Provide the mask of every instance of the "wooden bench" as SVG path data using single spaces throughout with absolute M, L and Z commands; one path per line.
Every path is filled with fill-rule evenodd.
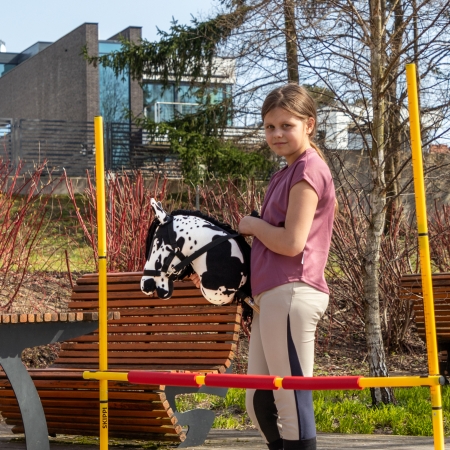
M 108 311 L 120 312 L 120 319 L 108 321 L 108 362 L 110 370 L 125 371 L 130 369 L 153 370 L 215 372 L 221 373 L 229 370 L 238 339 L 242 309 L 237 305 L 217 306 L 207 302 L 192 282 L 176 282 L 173 297 L 167 301 L 146 296 L 140 290 L 141 273 L 108 274 Z M 50 434 L 90 435 L 97 436 L 99 432 L 99 419 L 98 382 L 94 380 L 83 380 L 82 375 L 83 370 L 98 369 L 98 333 L 97 331 L 63 343 L 58 358 L 50 368 L 29 370 L 42 402 Z M 181 447 L 199 445 L 204 441 L 214 418 L 214 412 L 200 409 L 184 413 L 177 412 L 174 399 L 178 393 L 198 391 L 190 388 L 171 388 L 163 386 L 131 385 L 121 382 L 109 382 L 109 436 L 160 441 L 182 442 Z M 78 278 L 68 310 L 98 311 L 98 277 L 94 273 Z M 19 409 L 7 381 L 3 378 L 0 382 L 0 412 L 15 434 L 24 432 Z M 211 391 L 199 390 L 224 395 L 226 390 Z
M 450 376 L 450 273 L 435 273 L 432 276 L 437 341 L 439 353 L 439 362 L 441 375 Z M 425 323 L 421 274 L 410 274 L 401 277 L 401 285 L 400 296 L 402 300 L 414 301 L 413 305 L 415 313 L 415 320 L 419 335 L 426 343 Z
M 43 407 L 34 384 L 21 359 L 21 355 L 24 349 L 36 346 L 65 341 L 91 332 L 98 328 L 98 312 L 72 312 L 70 313 L 21 314 L 6 314 L 0 315 L 0 364 L 3 370 L 3 379 L 0 383 L 11 385 L 8 394 L 13 396 L 20 409 L 28 450 L 50 450 L 48 438 L 48 432 Z M 120 318 L 119 312 L 113 313 L 108 313 L 109 319 Z M 5 380 L 6 376 L 9 382 Z

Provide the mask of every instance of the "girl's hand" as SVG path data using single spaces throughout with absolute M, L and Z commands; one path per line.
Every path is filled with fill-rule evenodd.
M 194 273 L 190 275 L 190 280 L 193 281 L 193 282 L 196 287 L 196 288 L 200 288 L 200 278 L 198 274 L 196 273 Z
M 244 216 L 239 223 L 238 228 L 239 233 L 244 236 L 253 236 L 254 234 L 253 228 L 254 222 L 259 220 L 261 220 L 251 216 Z

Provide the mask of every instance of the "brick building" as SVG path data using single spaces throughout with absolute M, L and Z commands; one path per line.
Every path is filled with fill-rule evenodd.
M 106 54 L 121 49 L 120 36 L 132 42 L 138 42 L 141 38 L 141 27 L 129 27 L 106 40 L 98 40 L 98 23 L 85 23 L 54 43 L 39 42 L 20 53 L 8 53 L 0 51 L 0 117 L 31 119 L 89 122 L 97 115 L 102 115 L 106 122 L 126 122 L 124 110 L 131 110 L 135 116 L 144 113 L 158 122 L 172 118 L 174 114 L 194 111 L 197 104 L 197 99 L 187 80 L 179 86 L 174 85 L 164 90 L 157 78 L 144 78 L 143 88 L 125 72 L 117 78 L 111 68 L 95 67 L 87 62 L 81 53 L 86 45 L 91 56 Z M 234 63 L 230 60 L 217 60 L 216 71 L 213 77 L 214 88 L 209 92 L 213 99 L 220 100 L 229 93 L 234 82 Z
M 167 161 L 173 160 L 172 155 L 167 155 L 168 147 L 164 142 L 150 143 L 143 130 L 137 130 L 128 117 L 129 110 L 136 116 L 144 114 L 156 122 L 162 122 L 172 119 L 175 115 L 195 112 L 198 107 L 195 88 L 191 88 L 187 79 L 179 85 L 171 84 L 164 90 L 161 81 L 154 77 L 145 77 L 141 86 L 125 72 L 117 77 L 111 68 L 95 67 L 87 62 L 82 54 L 86 46 L 91 56 L 107 54 L 121 49 L 120 36 L 132 42 L 139 42 L 141 38 L 141 27 L 129 27 L 106 40 L 99 40 L 97 23 L 85 23 L 53 43 L 47 42 L 38 42 L 20 53 L 7 53 L 4 42 L 0 41 L 0 147 L 7 150 L 10 160 L 26 162 L 26 169 L 31 169 L 37 161 L 48 160 L 57 171 L 65 170 L 71 175 L 80 176 L 93 166 L 93 117 L 102 115 L 105 122 L 105 141 L 106 167 L 111 169 L 148 167 L 151 171 L 166 172 Z M 213 101 L 219 101 L 229 94 L 234 81 L 234 61 L 218 59 L 213 79 L 213 85 L 208 94 Z
M 117 113 L 112 119 L 120 120 L 124 108 L 130 109 L 137 114 L 142 113 L 143 97 L 143 90 L 136 81 L 112 77 L 111 69 L 99 68 L 89 64 L 80 53 L 86 45 L 91 55 L 107 53 L 120 48 L 119 35 L 136 42 L 141 38 L 141 27 L 130 27 L 104 41 L 98 40 L 98 25 L 94 23 L 85 23 L 53 43 L 39 42 L 20 53 L 0 53 L 0 117 L 88 122 L 93 120 L 95 116 L 108 111 L 106 100 L 112 100 L 112 94 L 106 90 L 113 87 L 117 98 L 113 99 L 121 104 L 114 106 Z

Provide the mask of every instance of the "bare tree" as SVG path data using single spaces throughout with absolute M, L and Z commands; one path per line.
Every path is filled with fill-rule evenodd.
M 213 56 L 232 57 L 236 62 L 236 83 L 233 89 L 233 116 L 236 123 L 258 123 L 260 107 L 267 92 L 284 82 L 293 81 L 309 86 L 313 93 L 330 96 L 328 109 L 347 116 L 350 127 L 342 131 L 357 137 L 368 163 L 357 175 L 343 160 L 336 147 L 328 149 L 336 168 L 339 189 L 345 189 L 348 195 L 340 196 L 347 209 L 364 217 L 357 230 L 365 236 L 359 240 L 355 257 L 360 261 L 363 293 L 361 300 L 371 376 L 388 376 L 380 315 L 380 302 L 386 293 L 380 292 L 380 252 L 383 235 L 393 222 L 400 205 L 399 197 L 411 187 L 411 179 L 403 173 L 409 162 L 408 127 L 404 67 L 406 62 L 416 61 L 419 67 L 422 122 L 424 146 L 449 134 L 449 123 L 444 120 L 450 103 L 450 79 L 448 67 L 450 60 L 450 29 L 449 0 L 393 0 L 222 0 L 215 17 L 193 22 L 191 27 L 174 25 L 170 33 L 163 33 L 159 43 L 125 44 L 123 53 L 112 59 L 114 68 L 121 71 L 128 63 L 132 76 L 142 77 L 143 73 L 178 79 L 191 72 L 193 83 L 200 78 L 206 83 L 214 65 Z M 389 389 L 371 390 L 374 404 L 392 402 L 393 396 Z M 321 125 L 325 145 L 329 140 L 332 128 L 326 122 Z
M 398 205 L 398 195 L 402 192 L 401 171 L 404 166 L 407 130 L 407 117 L 405 103 L 404 63 L 416 60 L 420 66 L 421 78 L 422 114 L 428 117 L 428 139 L 433 139 L 432 133 L 448 132 L 438 128 L 439 118 L 432 115 L 433 111 L 439 111 L 441 116 L 449 106 L 448 77 L 435 76 L 447 63 L 450 42 L 448 9 L 448 1 L 425 1 L 418 5 L 409 1 L 391 0 L 375 0 L 359 1 L 337 0 L 318 2 L 313 6 L 307 0 L 297 2 L 299 20 L 297 30 L 298 45 L 302 68 L 318 85 L 322 84 L 334 92 L 338 108 L 351 116 L 361 135 L 365 134 L 363 125 L 368 125 L 368 138 L 363 139 L 365 152 L 369 155 L 369 183 L 362 189 L 352 181 L 347 187 L 359 192 L 359 201 L 352 206 L 367 211 L 364 233 L 366 237 L 365 245 L 361 247 L 358 255 L 361 261 L 364 293 L 362 298 L 370 374 L 374 376 L 387 376 L 380 320 L 380 249 L 383 234 L 390 222 L 390 214 Z M 391 402 L 391 393 L 389 389 L 372 390 L 374 403 Z M 357 99 L 362 108 L 352 108 Z M 315 13 L 311 14 L 311 8 L 315 8 Z M 361 121 L 361 110 L 365 120 Z

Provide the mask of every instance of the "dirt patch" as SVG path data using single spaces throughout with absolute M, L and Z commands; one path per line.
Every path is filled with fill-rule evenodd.
M 344 330 L 339 327 L 330 325 L 328 318 L 326 317 L 318 323 L 316 339 L 315 375 L 328 375 L 332 376 L 345 375 L 358 375 L 369 376 L 368 356 L 363 326 L 355 326 L 353 330 Z M 414 324 L 410 329 L 407 338 L 406 345 L 409 351 L 399 352 L 390 352 L 386 354 L 386 363 L 390 375 L 414 375 L 427 374 L 428 368 L 426 346 L 418 334 Z
M 369 376 L 369 368 L 363 325 L 352 330 L 344 330 L 336 326 L 330 326 L 329 320 L 325 318 L 319 322 L 316 334 L 316 349 L 314 371 L 315 376 L 324 375 L 332 376 L 353 375 Z M 428 369 L 426 349 L 425 343 L 421 339 L 412 325 L 407 342 L 408 352 L 393 352 L 386 354 L 386 359 L 388 370 L 391 376 L 398 375 L 416 375 L 427 374 Z M 249 340 L 246 334 L 241 331 L 239 344 L 234 362 L 234 369 L 236 373 L 245 373 L 247 368 Z
M 67 304 L 70 299 L 72 289 L 69 276 L 65 273 L 57 272 L 36 272 L 27 274 L 23 278 L 20 274 L 8 275 L 7 280 L 2 279 L 0 274 L 0 307 L 3 313 L 30 313 L 61 312 L 67 310 Z M 18 285 L 20 287 L 13 301 L 9 305 L 9 300 L 15 293 Z M 76 279 L 76 274 L 72 274 L 72 278 Z
M 9 274 L 7 280 L 0 279 L 1 290 L 0 295 L 0 307 L 2 313 L 13 314 L 23 314 L 57 312 L 63 312 L 67 310 L 72 290 L 71 280 L 68 274 L 63 272 L 36 272 L 27 274 L 23 277 L 18 274 L 13 275 Z M 22 360 L 27 367 L 40 368 L 46 367 L 51 364 L 57 358 L 61 344 L 57 343 L 24 350 L 22 354 Z M 20 288 L 11 304 L 7 304 L 19 284 Z M 73 283 L 79 274 L 71 274 Z

